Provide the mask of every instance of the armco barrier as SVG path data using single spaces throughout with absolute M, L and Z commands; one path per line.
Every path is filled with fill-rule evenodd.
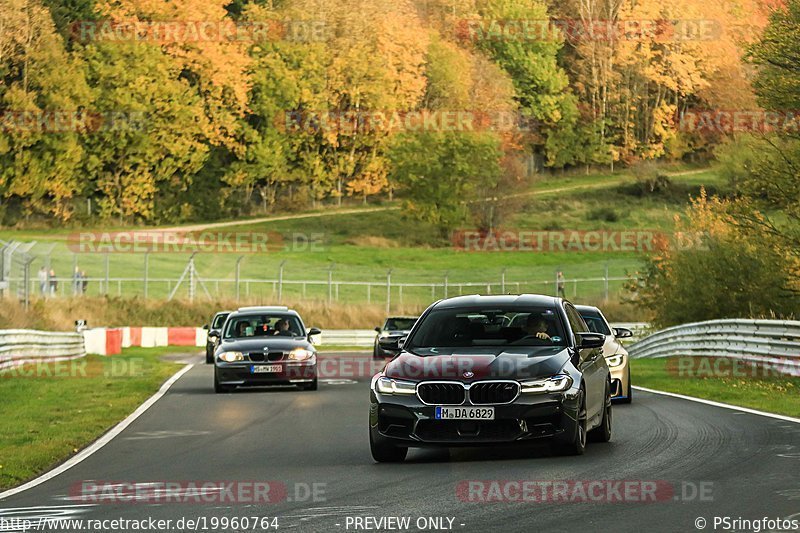
M 745 319 L 725 319 L 681 325 L 659 331 L 628 347 L 628 351 L 632 358 L 653 358 L 675 356 L 703 356 L 722 357 L 768 365 L 793 375 L 800 375 L 800 321 L 759 320 Z
M 0 330 L 0 370 L 5 370 L 22 364 L 46 361 L 59 361 L 79 358 L 86 355 L 84 339 L 80 333 L 70 332 L 49 332 L 33 330 Z

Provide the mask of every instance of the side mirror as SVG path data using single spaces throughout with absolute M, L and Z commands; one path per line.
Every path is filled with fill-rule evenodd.
M 613 328 L 613 332 L 616 338 L 629 338 L 633 337 L 633 333 L 630 329 L 624 328 Z
M 207 330 L 209 329 L 209 325 L 208 324 L 204 324 L 202 327 L 202 329 Z
M 590 349 L 603 347 L 605 340 L 605 335 L 598 333 L 583 332 L 581 333 L 576 333 L 576 337 L 579 349 Z
M 308 331 L 307 336 L 312 336 L 319 335 L 323 332 L 320 329 L 316 328 L 310 328 Z
M 381 327 L 379 326 L 377 327 L 375 327 L 374 330 L 375 331 L 378 333 L 381 333 L 382 331 Z
M 384 337 L 379 339 L 379 345 L 383 350 L 390 351 L 397 351 L 401 350 L 406 340 L 406 336 L 396 335 Z

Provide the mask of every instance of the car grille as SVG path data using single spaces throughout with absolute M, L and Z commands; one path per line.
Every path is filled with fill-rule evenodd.
M 420 440 L 428 442 L 480 442 L 493 441 L 497 442 L 512 441 L 520 437 L 523 433 L 517 420 L 500 420 L 475 422 L 428 420 L 420 420 L 416 428 L 415 434 Z
M 422 383 L 417 388 L 417 393 L 419 398 L 423 403 L 437 405 L 459 405 L 463 403 L 465 399 L 465 390 L 462 384 L 458 383 Z
M 519 390 L 519 383 L 510 382 L 481 382 L 473 384 L 469 390 L 470 403 L 477 405 L 510 403 L 517 397 Z
M 262 362 L 266 361 L 273 362 L 282 361 L 284 354 L 283 352 L 270 352 L 266 355 L 262 352 L 252 352 L 248 354 L 250 361 L 257 362 Z

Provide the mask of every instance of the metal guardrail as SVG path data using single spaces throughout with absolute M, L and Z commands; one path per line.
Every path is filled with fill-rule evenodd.
M 86 356 L 83 334 L 74 332 L 49 332 L 33 330 L 0 330 L 0 372 L 22 364 L 46 361 L 60 361 L 79 358 Z
M 324 329 L 319 344 L 324 345 L 365 347 L 372 347 L 374 343 L 377 333 L 373 330 L 340 330 Z M 647 334 L 650 325 L 646 323 L 613 323 L 611 327 L 620 327 L 629 329 L 633 331 L 634 335 L 633 339 L 640 338 Z
M 736 319 L 723 319 L 675 326 L 659 331 L 628 347 L 631 358 L 654 358 L 674 356 L 698 356 L 730 358 L 770 366 L 792 375 L 800 375 L 800 321 Z

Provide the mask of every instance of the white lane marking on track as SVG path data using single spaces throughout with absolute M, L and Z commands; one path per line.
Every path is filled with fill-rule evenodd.
M 124 430 L 134 421 L 143 414 L 164 395 L 174 383 L 195 365 L 187 365 L 168 379 L 154 395 L 149 398 L 132 413 L 88 447 L 57 467 L 34 479 L 18 487 L 0 493 L 0 500 L 4 499 L 32 488 L 41 484 L 59 475 L 88 458 L 107 444 Z
M 328 385 L 341 385 L 354 384 L 358 381 L 347 379 L 335 379 L 332 378 L 328 379 L 320 379 L 319 381 Z
M 633 386 L 634 389 L 655 394 L 667 396 L 686 400 L 745 413 L 757 415 L 785 421 L 800 424 L 800 419 L 778 414 L 770 413 L 748 408 L 733 405 L 694 397 L 673 393 L 655 390 L 638 386 Z

